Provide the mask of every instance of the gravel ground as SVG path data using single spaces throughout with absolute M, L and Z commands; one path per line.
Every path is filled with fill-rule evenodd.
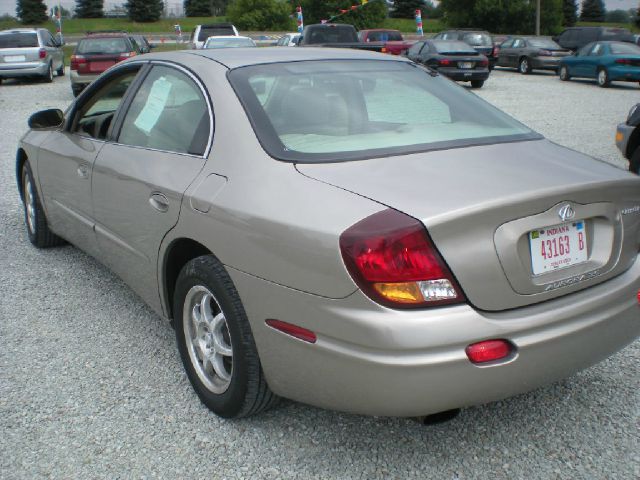
M 67 77 L 49 84 L 5 82 L 0 88 L 1 134 L 0 155 L 0 281 L 3 291 L 0 301 L 0 478 L 237 478 L 372 479 L 381 478 L 486 479 L 640 479 L 640 341 L 602 363 L 565 381 L 505 401 L 468 409 L 450 423 L 426 427 L 408 419 L 374 418 L 331 412 L 290 402 L 261 416 L 240 421 L 223 421 L 207 411 L 194 394 L 179 362 L 173 332 L 117 278 L 91 258 L 71 246 L 43 251 L 32 248 L 26 239 L 13 170 L 16 143 L 31 112 L 46 107 L 65 107 L 72 99 Z M 497 70 L 482 90 L 477 93 L 555 141 L 621 166 L 625 164 L 612 143 L 616 123 L 624 119 L 631 105 L 640 100 L 638 85 L 621 85 L 604 91 L 591 82 L 563 83 L 549 74 L 523 75 Z

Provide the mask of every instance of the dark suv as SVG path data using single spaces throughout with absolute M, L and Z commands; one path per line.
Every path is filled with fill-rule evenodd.
M 563 48 L 575 51 L 592 42 L 599 41 L 613 41 L 634 42 L 634 37 L 628 29 L 623 28 L 601 27 L 572 27 L 566 29 L 552 40 L 556 41 Z
M 434 36 L 433 39 L 442 40 L 457 40 L 462 41 L 473 47 L 477 52 L 486 56 L 489 61 L 489 69 L 492 70 L 496 63 L 498 54 L 498 47 L 494 45 L 491 35 L 487 31 L 475 30 L 449 30 L 441 32 Z
M 128 33 L 113 33 L 97 32 L 91 33 L 79 41 L 70 61 L 70 73 L 72 93 L 76 96 L 103 72 L 116 63 L 141 53 L 139 47 L 133 38 Z

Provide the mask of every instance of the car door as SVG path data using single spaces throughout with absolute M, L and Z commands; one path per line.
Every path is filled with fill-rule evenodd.
M 507 67 L 511 66 L 510 59 L 513 44 L 515 40 L 513 39 L 508 39 L 501 44 L 499 50 L 497 64 L 498 66 Z
M 52 67 L 54 71 L 58 69 L 61 66 L 63 59 L 62 49 L 61 49 L 56 41 L 48 30 L 42 29 L 40 32 L 42 43 L 47 53 L 47 56 L 51 59 Z
M 591 78 L 596 78 L 597 74 L 598 67 L 602 59 L 602 56 L 604 51 L 603 44 L 597 41 L 590 50 L 587 56 L 583 58 L 584 72 L 584 76 Z
M 138 74 L 141 66 L 136 65 L 118 70 L 102 79 L 88 90 L 67 113 L 67 117 L 64 128 L 53 132 L 42 142 L 37 165 L 40 184 L 49 221 L 54 231 L 59 232 L 79 247 L 93 255 L 97 254 L 94 230 L 94 223 L 91 196 L 91 179 L 95 160 L 98 153 L 103 147 L 114 117 L 125 96 L 128 89 Z
M 519 59 L 523 53 L 525 46 L 525 41 L 521 38 L 516 38 L 510 50 L 508 59 L 509 63 L 509 66 L 514 67 L 518 67 Z
M 185 69 L 167 64 L 155 64 L 150 70 L 131 99 L 126 112 L 119 116 L 113 135 L 114 142 L 106 143 L 96 159 L 92 182 L 93 209 L 96 221 L 95 231 L 102 261 L 119 275 L 146 301 L 153 306 L 159 306 L 159 295 L 157 281 L 157 266 L 159 246 L 166 233 L 177 223 L 184 192 L 204 166 L 210 145 L 213 128 L 213 116 L 208 97 L 200 81 Z
M 582 77 L 587 76 L 588 67 L 587 69 L 588 56 L 594 45 L 595 44 L 591 43 L 586 45 L 577 51 L 573 56 L 568 58 L 567 64 L 569 67 L 569 71 L 570 75 L 578 77 Z

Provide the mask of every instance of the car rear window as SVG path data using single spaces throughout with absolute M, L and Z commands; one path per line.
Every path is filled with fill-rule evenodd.
M 116 54 L 130 51 L 131 49 L 130 45 L 125 38 L 117 37 L 112 38 L 96 38 L 82 39 L 77 46 L 76 54 L 82 54 L 86 55 L 91 54 Z
M 563 49 L 557 43 L 552 40 L 548 39 L 529 39 L 528 42 L 531 47 L 539 48 L 552 49 Z
M 214 36 L 218 36 L 235 35 L 232 27 L 221 26 L 219 27 L 201 27 L 198 37 L 198 41 L 202 42 L 206 41 L 208 37 Z
M 17 48 L 38 47 L 38 39 L 36 33 L 9 33 L 7 34 L 0 34 L 0 48 Z
M 467 52 L 475 55 L 476 51 L 467 44 L 467 43 L 459 41 L 434 41 L 433 43 L 438 53 L 462 53 Z
M 232 70 L 228 76 L 249 117 L 261 144 L 273 158 L 295 162 L 326 162 L 363 159 L 379 156 L 391 156 L 460 146 L 532 139 L 540 136 L 462 87 L 411 62 L 392 60 L 321 60 L 249 66 Z
M 367 36 L 368 41 L 374 42 L 383 41 L 381 42 L 392 41 L 403 41 L 402 35 L 398 32 L 388 31 L 377 31 L 375 32 L 369 32 Z
M 615 55 L 623 54 L 622 55 L 628 54 L 633 55 L 640 55 L 640 47 L 632 44 L 615 43 L 611 45 L 611 53 Z
M 462 40 L 470 45 L 475 46 L 492 46 L 493 44 L 490 36 L 486 34 L 478 33 L 467 33 L 462 36 Z
M 212 38 L 208 39 L 205 45 L 205 48 L 210 49 L 227 48 L 250 47 L 255 47 L 256 45 L 254 41 L 250 38 L 234 37 L 230 37 L 228 38 Z

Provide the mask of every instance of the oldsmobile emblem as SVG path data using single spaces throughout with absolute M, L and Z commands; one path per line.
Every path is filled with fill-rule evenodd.
M 561 220 L 564 222 L 574 218 L 575 214 L 574 210 L 570 204 L 565 204 L 559 209 L 558 214 Z

